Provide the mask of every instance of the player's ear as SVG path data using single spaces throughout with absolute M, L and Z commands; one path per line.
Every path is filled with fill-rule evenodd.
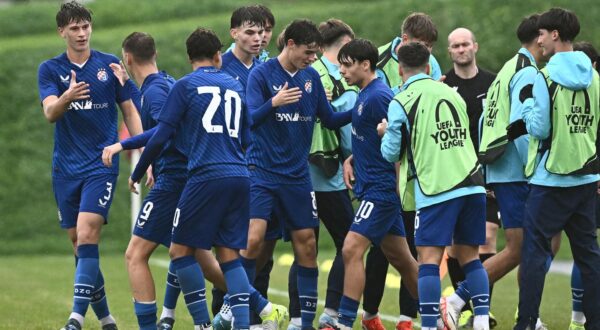
M 431 65 L 428 63 L 426 67 L 425 72 L 427 75 L 430 75 L 431 69 Z
M 230 35 L 232 39 L 236 40 L 237 36 L 237 29 L 233 28 L 231 29 L 230 30 Z
M 478 43 L 476 42 L 474 42 L 474 52 L 477 53 L 478 49 Z
M 401 37 L 402 43 L 405 44 L 408 42 L 409 36 L 406 34 L 402 34 Z
M 215 67 L 219 69 L 221 68 L 222 64 L 221 51 L 217 51 L 213 57 L 212 60 L 214 68 Z

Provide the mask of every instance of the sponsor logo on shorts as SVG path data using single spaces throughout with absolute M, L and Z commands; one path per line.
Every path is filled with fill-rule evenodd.
M 105 195 L 98 199 L 98 206 L 104 208 L 106 208 L 112 196 L 112 194 L 113 184 L 110 182 L 106 182 L 106 187 L 107 195 Z

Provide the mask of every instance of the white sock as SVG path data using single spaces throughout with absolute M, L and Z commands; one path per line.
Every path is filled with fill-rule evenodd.
M 269 302 L 258 315 L 262 318 L 268 316 L 272 311 L 272 303 Z
M 378 313 L 372 314 L 369 313 L 365 311 L 363 313 L 363 319 L 366 320 L 370 320 L 375 318 L 378 317 Z
M 455 293 L 446 298 L 446 302 L 450 304 L 457 310 L 462 310 L 462 309 L 466 303 L 461 297 L 456 294 Z
M 542 328 L 543 324 L 540 318 L 538 318 L 536 322 L 536 329 L 538 329 Z
M 294 326 L 301 327 L 301 318 L 299 317 L 293 317 L 292 319 L 291 317 L 290 323 L 294 325 Z
M 325 308 L 324 311 L 324 313 L 333 318 L 336 319 L 338 318 L 338 312 L 335 310 L 331 308 Z
M 436 330 L 439 328 L 435 327 L 422 327 L 421 330 Z
M 226 321 L 230 321 L 233 319 L 233 315 L 231 310 L 230 305 L 223 304 L 219 312 L 222 318 Z
M 341 330 L 352 330 L 353 328 L 347 326 L 342 324 L 338 324 L 338 328 Z
M 579 323 L 584 324 L 585 324 L 586 320 L 585 315 L 581 312 L 572 311 L 572 320 Z
M 407 321 L 412 321 L 412 318 L 408 316 L 400 314 L 402 315 L 399 316 L 398 323 L 400 322 Z
M 476 330 L 488 330 L 489 328 L 489 315 L 475 315 L 474 318 L 473 325 L 473 329 Z
M 163 306 L 162 311 L 160 318 L 161 319 L 165 318 L 166 317 L 170 318 L 175 319 L 175 311 L 174 309 L 170 309 Z
M 116 324 L 116 321 L 110 313 L 109 315 L 101 319 L 100 320 L 102 326 L 104 326 L 108 324 Z
M 73 312 L 72 312 L 69 317 L 69 319 L 73 319 L 77 320 L 82 328 L 83 328 L 84 323 L 84 319 L 85 319 L 83 315 Z

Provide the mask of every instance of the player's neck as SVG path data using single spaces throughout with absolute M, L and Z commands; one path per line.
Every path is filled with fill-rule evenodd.
M 339 51 L 339 48 L 334 51 L 326 50 L 323 53 L 323 57 L 324 57 L 331 63 L 337 66 L 339 66 L 339 61 L 338 63 L 337 55 Z
M 147 77 L 152 74 L 158 73 L 159 71 L 156 65 L 156 63 L 150 63 L 146 64 L 138 65 L 134 68 L 132 68 L 132 76 L 135 81 L 141 86 L 144 82 Z
M 206 67 L 215 66 L 215 62 L 214 64 L 213 61 L 206 59 L 202 60 L 193 61 L 191 64 L 192 64 L 192 68 L 194 71 L 201 67 Z
M 285 49 L 277 56 L 277 58 L 280 64 L 283 68 L 285 70 L 289 73 L 293 74 L 300 70 L 298 70 L 297 66 L 296 68 L 289 59 L 288 56 L 287 48 L 283 48 Z
M 464 66 L 458 65 L 454 62 L 454 68 L 456 75 L 462 79 L 471 79 L 477 75 L 478 73 L 478 68 L 475 61 L 474 61 L 468 65 Z
M 232 51 L 234 56 L 241 62 L 248 67 L 252 65 L 255 55 L 244 52 L 241 48 L 236 45 L 233 49 Z
M 377 79 L 377 76 L 375 72 L 369 72 L 365 78 L 360 82 L 358 87 L 362 90 L 367 87 L 370 83 L 376 79 Z
M 82 64 L 86 62 L 89 58 L 91 54 L 91 50 L 92 49 L 88 48 L 84 51 L 76 51 L 72 49 L 68 48 L 67 49 L 66 54 L 70 62 L 78 64 Z

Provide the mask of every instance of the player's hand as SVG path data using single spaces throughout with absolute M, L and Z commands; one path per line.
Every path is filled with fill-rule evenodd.
M 333 93 L 329 89 L 325 89 L 325 92 L 327 100 L 330 102 L 332 101 Z
M 145 185 L 147 188 L 152 189 L 155 183 L 152 166 L 149 166 L 149 167 L 146 172 L 147 178 Z
M 386 119 L 384 117 L 381 122 L 377 126 L 377 132 L 380 137 L 382 137 L 385 133 L 387 129 L 388 124 Z
M 136 187 L 137 183 L 138 182 L 134 182 L 131 177 L 129 177 L 128 182 L 129 191 L 136 194 L 140 194 L 139 193 Z
M 302 91 L 298 87 L 288 88 L 288 83 L 286 82 L 276 95 L 272 99 L 272 106 L 277 107 L 298 102 L 302 95 Z
M 69 87 L 61 96 L 68 102 L 73 102 L 71 101 L 77 100 L 86 99 L 90 97 L 89 92 L 90 94 L 89 85 L 83 81 L 79 82 L 76 82 L 76 75 L 75 71 L 71 70 L 71 78 L 70 82 Z
M 496 198 L 495 195 L 494 191 L 492 190 L 486 189 L 486 193 L 487 197 L 494 199 Z
M 125 84 L 130 78 L 124 66 L 122 60 L 119 64 L 115 63 L 113 63 L 109 64 L 109 65 L 113 71 L 113 73 L 115 76 L 123 87 Z
M 353 185 L 355 181 L 354 172 L 352 162 L 353 164 L 353 157 L 352 155 L 346 159 L 343 164 L 343 177 L 346 187 L 351 190 L 353 189 Z
M 121 143 L 115 143 L 115 144 L 108 146 L 104 148 L 102 156 L 102 160 L 104 164 L 107 168 L 112 166 L 112 162 L 113 156 L 117 154 L 123 150 Z

